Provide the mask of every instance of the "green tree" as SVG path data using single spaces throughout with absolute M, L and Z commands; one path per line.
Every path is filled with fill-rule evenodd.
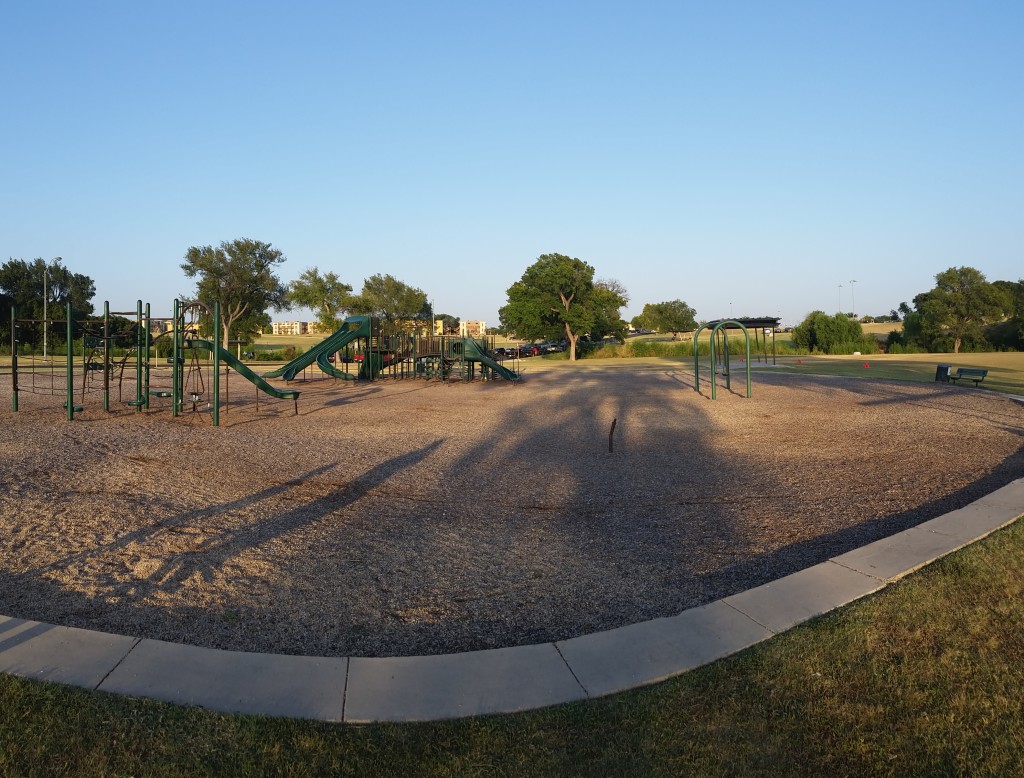
M 351 309 L 356 313 L 375 316 L 383 320 L 394 329 L 403 329 L 411 322 L 430 322 L 431 309 L 426 293 L 420 289 L 409 285 L 389 275 L 378 274 L 365 279 L 361 294 L 352 300 Z
M 629 302 L 628 293 L 622 283 L 614 279 L 601 279 L 594 282 L 594 320 L 590 328 L 590 337 L 596 342 L 610 336 L 616 339 L 621 343 L 625 341 L 629 326 L 621 317 L 619 310 Z
M 877 347 L 873 341 L 865 338 L 861 324 L 842 312 L 831 316 L 819 310 L 811 312 L 802 323 L 793 328 L 792 339 L 796 347 L 827 354 L 851 353 L 853 351 L 874 351 Z
M 43 319 L 43 300 L 45 287 L 47 301 L 46 312 L 50 319 L 64 319 L 63 310 L 66 303 L 71 302 L 76 321 L 92 316 L 94 310 L 92 300 L 95 295 L 95 283 L 89 276 L 72 272 L 66 265 L 56 261 L 46 261 L 39 257 L 30 262 L 11 258 L 0 267 L 0 293 L 3 297 L 3 306 L 0 310 L 0 331 L 3 335 L 5 344 L 10 340 L 10 309 L 13 304 L 17 318 L 34 319 Z M 19 333 L 19 338 L 24 342 L 35 344 L 42 338 L 42 328 L 23 327 Z M 63 343 L 63 331 L 54 333 L 56 339 Z
M 340 328 L 347 313 L 351 308 L 353 300 L 352 293 L 352 286 L 341 281 L 335 272 L 331 272 L 321 275 L 317 268 L 311 268 L 306 270 L 294 281 L 289 285 L 288 300 L 290 304 L 306 307 L 315 312 L 319 324 L 326 332 L 333 332 Z
M 223 347 L 227 348 L 233 330 L 245 323 L 245 329 L 262 326 L 261 314 L 265 314 L 268 308 L 280 311 L 287 306 L 287 289 L 274 273 L 275 266 L 285 261 L 284 254 L 270 244 L 250 239 L 237 239 L 230 242 L 225 241 L 215 248 L 211 246 L 189 247 L 181 267 L 189 278 L 198 278 L 196 286 L 196 300 L 209 305 L 220 302 Z
M 984 326 L 1005 319 L 1005 310 L 1009 305 L 1004 292 L 987 281 L 981 272 L 971 267 L 950 268 L 936 275 L 936 286 L 928 292 L 914 298 L 917 309 L 921 315 L 925 335 L 931 338 L 933 347 L 944 341 L 952 344 L 953 353 L 958 353 L 966 338 L 974 344 L 984 343 Z
M 442 321 L 442 326 L 443 334 L 450 335 L 458 334 L 460 331 L 460 326 L 461 322 L 460 317 L 456 317 L 448 314 L 440 313 L 436 313 L 433 317 L 435 321 Z
M 499 310 L 499 318 L 503 327 L 516 333 L 519 337 L 532 340 L 555 340 L 564 338 L 569 345 L 570 360 L 576 360 L 577 341 L 581 335 L 591 331 L 595 324 L 611 320 L 610 311 L 617 296 L 621 299 L 624 289 L 603 288 L 594 282 L 594 268 L 580 259 L 555 253 L 541 255 L 507 291 L 508 303 Z
M 677 337 L 680 332 L 691 331 L 697 328 L 694 309 L 681 300 L 645 304 L 639 319 L 643 322 L 637 328 L 650 329 L 655 329 L 661 332 L 671 332 Z

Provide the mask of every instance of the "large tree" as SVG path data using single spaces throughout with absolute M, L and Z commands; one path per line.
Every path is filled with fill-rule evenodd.
M 570 360 L 575 360 L 579 337 L 588 332 L 603 317 L 608 321 L 613 305 L 617 319 L 617 307 L 614 302 L 617 295 L 623 300 L 624 289 L 615 290 L 594 283 L 594 267 L 579 259 L 554 253 L 541 255 L 507 291 L 508 303 L 499 310 L 499 319 L 504 327 L 515 332 L 519 337 L 534 340 L 552 340 L 564 338 L 569 345 Z
M 3 307 L 0 311 L 0 330 L 9 340 L 10 308 L 13 304 L 18 318 L 42 319 L 44 290 L 47 302 L 46 312 L 50 319 L 64 319 L 63 310 L 66 303 L 71 302 L 76 321 L 93 315 L 92 299 L 95 295 L 95 283 L 90 277 L 73 272 L 59 261 L 46 261 L 38 257 L 30 262 L 20 259 L 10 259 L 0 267 L 0 293 L 3 299 Z M 21 329 L 19 337 L 22 341 L 35 343 L 41 336 L 42 330 L 26 327 Z M 59 340 L 63 341 L 63 330 L 53 333 Z
M 420 289 L 409 285 L 389 275 L 377 274 L 365 279 L 361 294 L 352 300 L 351 308 L 355 313 L 373 315 L 383 320 L 394 329 L 404 328 L 411 322 L 426 322 L 429 327 L 431 309 L 426 293 Z
M 636 326 L 646 329 L 654 329 L 660 332 L 671 332 L 677 337 L 679 332 L 696 330 L 695 310 L 683 301 L 678 300 L 645 304 L 642 313 L 634 319 Z
M 331 332 L 339 329 L 346 314 L 351 308 L 353 300 L 352 295 L 353 287 L 341 281 L 336 273 L 330 271 L 322 276 L 317 268 L 311 268 L 306 270 L 294 281 L 289 285 L 288 300 L 290 304 L 303 306 L 315 311 L 318 322 L 324 331 Z
M 181 266 L 188 278 L 198 277 L 196 288 L 196 300 L 209 305 L 220 302 L 223 347 L 227 349 L 232 331 L 247 322 L 253 326 L 259 325 L 268 308 L 281 311 L 287 303 L 287 289 L 274 273 L 274 267 L 286 260 L 281 251 L 264 242 L 243 238 L 213 246 L 190 247 L 185 256 L 186 261 Z
M 954 353 L 958 353 L 965 339 L 980 342 L 984 340 L 983 327 L 1005 318 L 1005 311 L 1009 304 L 1004 291 L 988 282 L 980 271 L 970 267 L 953 267 L 936 275 L 936 286 L 931 290 L 915 297 L 915 304 L 921 316 L 924 333 L 932 338 L 934 347 L 942 339 L 952 343 Z

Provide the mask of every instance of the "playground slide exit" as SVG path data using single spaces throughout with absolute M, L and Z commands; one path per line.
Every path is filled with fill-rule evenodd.
M 287 381 L 292 380 L 297 373 L 316 362 L 320 355 L 328 355 L 340 350 L 349 343 L 360 337 L 370 337 L 370 316 L 353 316 L 345 319 L 341 327 L 331 335 L 281 367 L 263 374 L 263 378 L 273 378 L 282 377 Z
M 520 376 L 513 371 L 501 365 L 487 354 L 480 347 L 476 340 L 471 338 L 465 338 L 463 341 L 463 352 L 466 359 L 473 361 L 477 361 L 486 366 L 506 380 L 515 382 L 519 380 Z
M 239 360 L 228 350 L 207 340 L 190 340 L 189 344 L 193 347 L 212 351 L 216 348 L 220 361 L 226 364 L 244 378 L 252 383 L 263 392 L 278 399 L 290 399 L 297 400 L 300 392 L 296 390 L 283 390 L 273 386 Z

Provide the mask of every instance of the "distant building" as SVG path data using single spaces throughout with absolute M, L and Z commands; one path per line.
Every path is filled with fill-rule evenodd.
M 272 322 L 272 333 L 275 335 L 303 335 L 308 334 L 309 326 L 307 322 L 301 321 L 289 321 L 285 322 Z
M 460 337 L 481 338 L 486 336 L 486 321 L 460 321 Z
M 325 327 L 318 321 L 314 321 L 308 323 L 306 332 L 311 335 L 327 335 L 332 333 L 334 331 Z

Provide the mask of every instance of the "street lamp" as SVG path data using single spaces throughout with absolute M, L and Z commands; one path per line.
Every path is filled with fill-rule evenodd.
M 47 361 L 47 336 L 48 324 L 47 320 L 48 286 L 48 271 L 50 263 L 45 263 L 43 277 L 43 360 Z M 60 263 L 63 258 L 58 256 L 51 260 L 52 263 Z
M 839 291 L 839 312 L 842 313 L 842 293 L 841 291 L 843 286 L 844 285 L 840 284 L 838 285 Z
M 855 289 L 854 285 L 856 282 L 856 280 L 850 280 L 851 290 L 851 301 L 853 317 L 856 321 Z

